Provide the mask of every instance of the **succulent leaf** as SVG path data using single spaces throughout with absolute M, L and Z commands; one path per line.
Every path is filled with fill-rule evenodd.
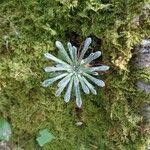
M 71 77 L 73 74 L 74 73 L 71 73 L 69 74 L 65 77 L 58 83 L 58 87 L 59 87 L 66 83 L 67 82 L 69 82 Z
M 88 87 L 83 80 L 81 76 L 82 75 L 77 76 L 79 77 L 79 80 L 81 84 L 83 91 L 87 94 L 91 93 L 90 92 Z
M 80 91 L 79 82 L 76 82 L 76 80 L 74 80 L 74 85 L 76 98 L 76 103 L 79 108 L 81 107 L 82 103 Z
M 44 87 L 47 87 L 54 82 L 62 78 L 68 74 L 69 73 L 65 73 L 63 74 L 62 74 L 58 76 L 54 77 L 50 79 L 45 80 L 42 84 Z
M 99 57 L 101 54 L 101 53 L 102 52 L 98 51 L 94 53 L 91 53 L 84 61 L 83 59 L 84 63 L 84 64 L 88 64 Z
M 77 57 L 77 49 L 74 45 L 72 49 L 73 49 L 73 57 L 74 59 L 73 60 L 76 66 L 78 58 Z
M 89 82 L 87 80 L 84 76 L 83 78 L 82 76 L 83 80 L 88 87 L 94 95 L 97 95 L 97 93 L 93 85 Z
M 103 81 L 91 76 L 92 75 L 86 74 L 88 73 L 83 73 L 86 77 L 96 84 L 101 87 L 104 87 L 105 85 L 105 83 Z
M 105 71 L 109 70 L 109 66 L 98 66 L 96 67 L 91 67 L 91 70 L 94 71 Z
M 73 50 L 74 50 L 71 43 L 69 43 L 67 44 L 69 51 L 70 56 L 72 60 L 73 62 L 74 60 Z
M 56 41 L 55 46 L 56 44 L 56 46 L 59 50 L 60 53 L 65 59 L 66 57 L 66 61 L 71 64 L 72 62 L 68 54 L 60 41 Z
M 71 78 L 71 80 L 68 86 L 67 90 L 65 94 L 64 99 L 66 103 L 69 102 L 71 94 L 73 83 L 73 78 Z
M 68 75 L 64 78 L 58 83 L 58 87 L 59 87 L 55 94 L 55 96 L 59 96 L 64 89 L 67 85 L 69 82 L 71 78 L 72 74 L 70 74 Z
M 62 71 L 69 69 L 67 68 L 61 67 L 57 67 L 51 66 L 53 67 L 47 67 L 43 70 L 45 70 L 45 72 L 49 72 Z
M 81 52 L 79 59 L 79 63 L 80 63 L 85 54 L 88 49 L 88 48 L 92 41 L 91 38 L 87 38 L 84 43 L 84 46 Z
M 67 66 L 71 66 L 69 65 L 63 61 L 57 58 L 49 53 L 45 53 L 45 57 L 56 62 L 57 63 L 63 64 Z

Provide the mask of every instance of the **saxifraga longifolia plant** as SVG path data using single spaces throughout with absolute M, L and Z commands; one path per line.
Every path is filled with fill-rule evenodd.
M 63 60 L 60 59 L 56 57 L 49 53 L 45 53 L 45 57 L 55 62 L 56 64 L 55 66 L 51 66 L 47 67 L 44 69 L 46 72 L 53 73 L 54 77 L 51 78 L 44 81 L 42 84 L 45 87 L 47 87 L 53 83 L 58 80 L 60 80 L 58 83 L 58 88 L 55 94 L 55 96 L 59 96 L 66 87 L 65 97 L 64 95 L 64 100 L 66 103 L 69 102 L 73 88 L 74 88 L 74 92 L 76 97 L 76 103 L 79 108 L 81 108 L 82 104 L 81 93 L 81 88 L 88 95 L 91 91 L 95 96 L 97 93 L 94 87 L 91 83 L 91 82 L 101 87 L 105 87 L 105 83 L 101 80 L 94 77 L 97 76 L 99 71 L 105 71 L 109 69 L 109 67 L 105 65 L 94 66 L 90 65 L 91 62 L 96 59 L 101 55 L 101 52 L 99 51 L 92 53 L 87 57 L 85 59 L 84 57 L 87 50 L 92 41 L 91 38 L 87 38 L 84 43 L 83 47 L 80 53 L 77 52 L 77 48 L 70 43 L 67 44 L 68 50 L 67 52 L 64 47 L 60 41 L 56 41 L 55 46 L 59 49 L 59 53 L 60 53 L 63 59 Z

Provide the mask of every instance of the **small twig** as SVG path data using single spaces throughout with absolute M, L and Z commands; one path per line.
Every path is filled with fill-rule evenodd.
M 99 148 L 95 145 L 91 144 L 89 144 L 90 146 L 96 149 L 97 149 Z

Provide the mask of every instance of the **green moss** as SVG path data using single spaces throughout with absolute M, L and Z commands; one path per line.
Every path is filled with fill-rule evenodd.
M 148 140 L 147 126 L 143 124 L 143 119 L 139 112 L 145 103 L 149 103 L 149 97 L 143 93 L 138 91 L 135 86 L 136 80 L 142 77 L 149 79 L 149 76 L 137 70 L 133 69 L 131 62 L 133 49 L 136 44 L 139 44 L 140 40 L 149 34 L 149 18 L 145 19 L 142 23 L 137 23 L 133 22 L 133 17 L 140 14 L 144 5 L 145 0 L 130 0 L 126 1 L 122 0 L 89 0 L 85 1 L 77 0 L 56 0 L 52 1 L 46 0 L 27 0 L 25 1 L 15 0 L 0 1 L 0 57 L 0 109 L 1 115 L 10 119 L 13 129 L 13 134 L 12 141 L 27 149 L 35 150 L 40 149 L 35 141 L 35 137 L 40 129 L 46 128 L 57 137 L 50 143 L 45 145 L 43 149 L 48 150 L 60 150 L 89 150 L 98 149 L 103 150 L 107 149 L 133 150 L 142 149 Z M 57 55 L 57 51 L 54 46 L 54 41 L 59 40 L 63 42 L 70 41 L 78 47 L 86 36 L 87 36 L 91 36 L 93 40 L 92 48 L 99 49 L 103 51 L 103 58 L 101 63 L 108 65 L 112 68 L 109 73 L 99 75 L 106 81 L 106 87 L 103 89 L 98 89 L 98 96 L 88 95 L 82 95 L 83 99 L 83 109 L 79 113 L 75 108 L 75 102 L 73 97 L 69 104 L 64 104 L 63 97 L 55 98 L 54 93 L 56 86 L 52 86 L 46 89 L 41 86 L 41 82 L 49 76 L 43 72 L 43 68 L 51 63 L 44 59 L 43 54 L 49 51 Z M 75 123 L 82 120 L 84 126 L 78 127 Z

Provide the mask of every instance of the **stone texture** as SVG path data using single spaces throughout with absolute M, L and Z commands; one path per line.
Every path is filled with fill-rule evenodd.
M 147 68 L 148 67 L 149 69 L 150 65 L 150 39 L 146 39 L 142 41 L 141 46 L 136 49 L 137 56 L 136 61 L 137 64 L 136 65 L 140 68 Z
M 145 68 L 150 69 L 150 39 L 146 39 L 142 41 L 141 46 L 136 49 L 137 56 L 135 65 L 139 68 Z M 150 83 L 145 83 L 145 82 L 141 80 L 142 81 L 138 81 L 137 84 L 138 89 L 143 90 L 148 93 L 150 93 Z
M 144 83 L 144 81 L 138 81 L 137 83 L 137 87 L 142 90 L 143 90 L 147 93 L 150 93 L 150 84 L 148 83 Z
M 0 150 L 23 150 L 23 149 L 16 145 L 13 145 L 12 143 L 5 141 L 0 141 Z
M 0 144 L 0 150 L 11 150 L 10 144 L 7 142 L 1 141 Z

